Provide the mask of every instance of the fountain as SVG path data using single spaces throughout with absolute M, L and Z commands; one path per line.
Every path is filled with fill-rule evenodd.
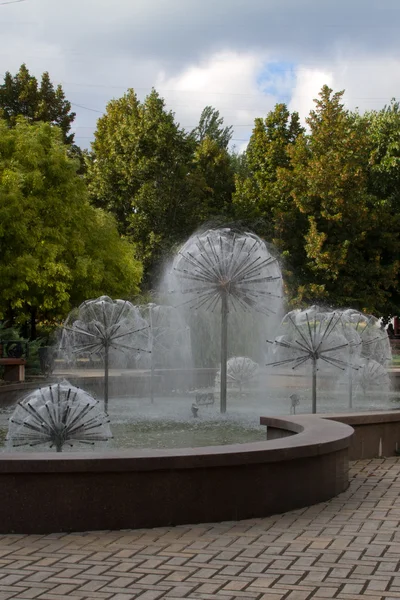
M 60 349 L 80 357 L 90 357 L 94 355 L 100 358 L 104 364 L 104 408 L 106 415 L 108 412 L 109 388 L 109 369 L 110 359 L 126 358 L 127 355 L 132 356 L 142 352 L 151 352 L 148 348 L 148 325 L 142 318 L 138 309 L 128 301 L 114 300 L 106 296 L 83 302 L 76 311 L 72 311 L 64 323 L 64 328 Z
M 232 357 L 227 362 L 227 385 L 230 385 L 239 390 L 240 395 L 242 395 L 244 386 L 248 386 L 255 378 L 259 369 L 259 365 L 248 357 Z M 220 384 L 220 372 L 218 372 L 216 378 L 216 385 Z
M 277 358 L 267 365 L 275 366 L 288 365 L 295 369 L 308 362 L 312 364 L 312 412 L 317 413 L 317 377 L 318 365 L 320 361 L 333 366 L 344 371 L 348 368 L 349 361 L 343 360 L 342 354 L 344 349 L 348 350 L 355 344 L 345 337 L 340 313 L 323 311 L 319 306 L 313 306 L 308 309 L 289 312 L 284 318 L 281 324 L 280 335 L 273 341 L 267 341 L 274 345 Z
M 108 439 L 111 435 L 106 415 L 100 412 L 94 399 L 68 384 L 60 384 L 33 393 L 18 405 L 11 420 L 8 438 L 10 446 L 49 444 L 58 453 L 46 454 L 0 454 L 0 485 L 3 492 L 0 532 L 31 533 L 137 528 L 257 518 L 326 501 L 347 488 L 349 451 L 353 458 L 374 457 L 378 452 L 393 453 L 391 427 L 400 421 L 396 413 L 362 418 L 356 425 L 371 427 L 362 431 L 357 443 L 351 449 L 353 430 L 338 418 L 330 420 L 308 415 L 262 416 L 264 405 L 251 405 L 252 397 L 249 393 L 236 416 L 239 423 L 247 418 L 252 408 L 263 428 L 262 439 L 234 440 L 218 447 L 215 437 L 208 440 L 203 448 L 190 444 L 157 449 L 141 448 L 102 454 L 59 452 L 73 443 L 90 444 Z M 174 262 L 173 276 L 176 294 L 182 293 L 184 302 L 178 304 L 211 321 L 213 330 L 220 338 L 220 411 L 225 414 L 227 385 L 229 381 L 241 391 L 255 379 L 260 354 L 237 349 L 236 338 L 241 338 L 249 316 L 256 315 L 255 326 L 265 345 L 264 322 L 258 315 L 278 315 L 281 301 L 281 277 L 278 262 L 261 239 L 254 235 L 226 228 L 195 234 L 182 248 Z M 109 366 L 119 360 L 136 366 L 147 358 L 154 376 L 157 352 L 166 361 L 175 345 L 173 327 L 162 325 L 162 311 L 152 305 L 142 310 L 128 302 L 103 297 L 83 303 L 65 322 L 61 347 L 82 362 L 96 356 L 104 362 L 104 399 L 107 412 Z M 345 372 L 349 365 L 361 375 L 360 365 L 347 357 L 352 347 L 356 357 L 364 335 L 366 353 L 383 345 L 372 335 L 358 333 L 354 324 L 346 324 L 342 314 L 313 307 L 304 311 L 292 311 L 283 319 L 280 332 L 273 342 L 275 365 L 289 365 L 296 369 L 307 363 L 312 365 L 313 412 L 317 407 L 317 370 L 326 365 Z M 192 405 L 194 420 L 190 416 L 190 397 L 174 398 L 181 424 L 209 427 L 210 421 Z M 136 416 L 135 407 L 142 406 L 160 423 L 171 409 L 170 398 L 153 404 L 130 396 L 125 406 Z M 292 414 L 300 403 L 298 393 L 290 396 Z M 367 378 L 376 368 L 369 356 L 369 366 L 364 373 Z M 232 415 L 218 416 L 218 425 L 224 426 Z M 210 362 L 213 380 L 217 360 Z M 54 489 L 63 491 L 54 503 Z M 156 421 L 148 419 L 145 425 L 150 429 Z M 147 314 L 149 323 L 143 319 L 140 310 Z
M 389 339 L 385 330 L 381 328 L 379 321 L 376 317 L 351 309 L 347 309 L 341 312 L 344 334 L 349 343 L 348 387 L 349 391 L 349 409 L 353 408 L 353 383 L 355 378 L 358 385 L 362 388 L 364 396 L 369 389 L 379 389 L 383 392 L 390 390 L 390 382 L 387 369 L 392 359 L 391 349 Z
M 380 363 L 370 358 L 364 358 L 362 360 L 360 368 L 355 379 L 355 384 L 360 387 L 365 398 L 368 391 L 373 391 L 381 393 L 379 394 L 384 394 L 390 390 L 390 378 L 387 369 Z
M 263 241 L 252 233 L 241 233 L 229 228 L 206 231 L 192 236 L 180 250 L 173 264 L 173 268 L 180 285 L 180 292 L 190 298 L 185 302 L 192 308 L 213 312 L 219 307 L 221 312 L 220 365 L 220 413 L 226 413 L 227 395 L 228 327 L 228 317 L 230 310 L 252 310 L 269 315 L 276 313 L 277 302 L 281 297 L 281 276 L 277 259 L 272 255 Z
M 50 449 L 54 448 L 60 453 L 65 445 L 73 447 L 74 443 L 92 445 L 96 442 L 106 441 L 112 437 L 107 416 L 99 410 L 98 401 L 85 392 L 65 382 L 53 386 L 49 386 L 35 391 L 18 403 L 10 420 L 7 438 L 10 447 L 49 445 Z

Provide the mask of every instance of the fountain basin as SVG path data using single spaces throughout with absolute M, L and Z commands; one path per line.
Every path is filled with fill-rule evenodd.
M 0 488 L 2 492 L 2 509 L 0 517 L 0 533 L 38 533 L 137 528 L 244 519 L 265 516 L 310 505 L 330 499 L 348 487 L 348 449 L 353 430 L 349 425 L 313 416 L 302 416 L 286 418 L 261 418 L 269 434 L 278 431 L 286 437 L 253 443 L 168 450 L 139 450 L 106 454 L 94 453 L 55 454 L 51 453 L 17 453 L 0 455 Z

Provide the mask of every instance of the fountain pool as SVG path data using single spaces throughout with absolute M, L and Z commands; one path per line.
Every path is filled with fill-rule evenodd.
M 183 375 L 194 374 L 193 367 L 158 369 L 157 359 L 147 360 L 142 357 L 155 349 L 159 333 L 153 322 L 145 324 L 138 307 L 105 297 L 84 303 L 65 326 L 64 345 L 76 363 L 64 365 L 63 377 L 93 395 L 92 387 L 100 388 L 113 439 L 104 447 L 88 451 L 0 453 L 0 485 L 3 493 L 0 532 L 37 533 L 146 527 L 260 517 L 324 501 L 347 489 L 349 452 L 353 431 L 342 417 L 331 420 L 305 414 L 316 408 L 317 393 L 319 412 L 336 413 L 348 408 L 348 378 L 343 382 L 327 370 L 316 373 L 325 334 L 319 327 L 320 315 L 306 322 L 307 332 L 313 327 L 309 345 L 304 339 L 303 327 L 296 328 L 301 339 L 290 340 L 289 350 L 304 342 L 307 353 L 294 361 L 299 372 L 286 368 L 294 357 L 283 357 L 273 374 L 264 367 L 268 362 L 266 339 L 274 339 L 282 311 L 281 278 L 278 261 L 265 243 L 254 235 L 221 228 L 194 235 L 181 250 L 174 263 L 169 285 L 174 297 L 173 306 L 179 309 L 181 301 L 191 311 L 183 312 L 183 332 L 190 328 L 191 354 L 202 359 L 196 368 L 212 375 L 211 384 L 198 386 Z M 352 458 L 384 452 L 395 453 L 399 413 L 381 413 L 354 420 L 354 426 L 372 426 L 368 444 L 362 431 Z M 363 394 L 352 393 L 352 411 L 391 409 L 395 395 L 370 393 L 364 385 Z M 332 348 L 324 348 L 323 352 L 340 351 L 345 358 L 332 356 L 338 366 L 348 366 L 346 336 Z M 0 440 L 4 439 L 13 406 L 0 407 Z M 178 344 L 164 344 L 164 334 L 172 328 L 162 326 L 162 346 L 169 354 Z M 305 369 L 307 356 L 313 359 L 313 378 Z M 294 410 L 293 395 L 296 394 L 295 416 L 276 417 Z M 78 362 L 90 365 L 90 372 L 80 369 Z M 35 430 L 40 424 L 35 414 Z M 154 317 L 153 305 L 147 311 Z M 54 426 L 44 420 L 44 427 Z

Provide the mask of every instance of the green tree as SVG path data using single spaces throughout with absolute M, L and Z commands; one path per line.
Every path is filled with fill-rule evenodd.
M 74 134 L 70 133 L 71 125 L 75 117 L 75 113 L 71 111 L 71 104 L 66 99 L 61 84 L 55 88 L 47 71 L 42 74 L 40 85 L 35 77 L 30 74 L 25 64 L 22 64 L 18 73 L 14 76 L 6 72 L 3 83 L 0 87 L 0 117 L 4 119 L 13 127 L 16 123 L 18 116 L 23 116 L 31 122 L 44 121 L 60 127 L 63 135 L 63 142 L 72 145 L 74 140 Z
M 298 227 L 298 211 L 294 210 L 287 190 L 278 178 L 279 168 L 290 169 L 290 158 L 289 149 L 304 130 L 300 125 L 298 114 L 289 112 L 285 104 L 277 104 L 274 110 L 269 113 L 265 119 L 259 118 L 255 120 L 255 126 L 246 151 L 245 158 L 246 169 L 242 169 L 236 177 L 236 190 L 233 198 L 235 218 L 253 228 L 260 235 L 273 242 L 283 249 L 281 242 L 282 232 L 285 228 L 285 221 L 292 222 L 294 229 Z
M 232 195 L 235 189 L 234 174 L 234 167 L 231 156 L 226 149 L 219 144 L 216 140 L 206 136 L 203 140 L 199 142 L 194 152 L 192 167 L 193 173 L 197 178 L 198 186 L 198 190 L 201 200 L 201 210 L 198 217 L 203 221 L 211 220 L 217 218 L 231 218 Z
M 207 138 L 214 141 L 222 148 L 226 150 L 233 135 L 233 126 L 224 126 L 224 119 L 220 115 L 219 111 L 210 106 L 206 106 L 202 112 L 197 127 L 191 132 L 196 141 L 200 143 Z
M 89 162 L 87 179 L 92 200 L 94 204 L 112 212 L 116 217 L 120 231 L 130 236 L 137 246 L 150 279 L 159 261 L 167 257 L 172 247 L 190 234 L 198 226 L 202 212 L 201 207 L 204 179 L 193 165 L 195 145 L 193 137 L 185 133 L 175 122 L 173 113 L 166 110 L 164 100 L 153 90 L 142 104 L 132 89 L 121 98 L 110 102 L 104 116 L 99 119 L 91 158 Z
M 307 121 L 311 133 L 300 135 L 290 150 L 290 167 L 278 171 L 278 181 L 288 190 L 296 208 L 306 221 L 306 227 L 298 230 L 296 238 L 303 237 L 305 256 L 301 275 L 302 283 L 296 286 L 298 300 L 325 300 L 340 306 L 351 306 L 379 314 L 384 314 L 390 303 L 390 288 L 397 280 L 399 265 L 397 259 L 398 248 L 397 233 L 390 228 L 390 214 L 387 203 L 370 191 L 368 176 L 370 153 L 370 140 L 365 122 L 345 109 L 342 103 L 343 92 L 334 93 L 325 85 Z M 282 243 L 289 252 L 293 242 L 293 229 L 281 232 Z
M 11 129 L 6 120 L 0 120 L 0 279 L 2 283 L 0 290 L 0 319 L 22 322 L 30 317 L 32 325 L 31 331 L 34 338 L 37 318 L 61 318 L 74 305 L 89 297 L 104 294 L 130 296 L 137 292 L 141 276 L 141 265 L 134 257 L 134 248 L 125 240 L 121 240 L 111 216 L 89 205 L 84 181 L 77 173 L 77 162 L 69 157 L 59 129 L 45 123 L 30 124 L 21 117 Z
M 385 106 L 382 110 L 365 112 L 359 119 L 367 127 L 370 143 L 369 178 L 370 188 L 373 193 L 389 200 L 393 205 L 393 207 L 399 208 L 400 196 L 400 104 L 393 99 L 389 106 Z
M 400 231 L 400 108 L 399 104 L 394 98 L 389 106 L 385 106 L 382 110 L 366 112 L 359 118 L 367 129 L 370 146 L 368 177 L 368 184 L 370 192 L 380 198 L 386 209 L 390 214 L 390 221 L 388 225 L 389 233 L 394 234 Z M 390 288 L 392 308 L 391 314 L 398 314 L 400 305 L 400 284 L 397 280 L 395 287 Z M 387 262 L 396 258 L 392 251 L 392 245 L 388 245 L 387 249 L 382 252 Z

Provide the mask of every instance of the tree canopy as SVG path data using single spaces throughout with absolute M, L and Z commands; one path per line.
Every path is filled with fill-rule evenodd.
M 234 200 L 237 214 L 255 221 L 256 228 L 274 240 L 286 260 L 286 281 L 292 300 L 296 303 L 322 301 L 341 306 L 350 306 L 379 314 L 387 312 L 393 304 L 393 291 L 397 286 L 399 271 L 398 220 L 381 190 L 377 180 L 377 141 L 369 124 L 379 117 L 374 114 L 365 119 L 345 109 L 342 102 L 343 92 L 334 93 L 330 88 L 324 86 L 307 120 L 308 132 L 299 127 L 297 114 L 291 117 L 284 106 L 278 105 L 265 121 L 257 120 L 247 153 L 249 176 L 238 181 Z M 255 220 L 258 215 L 261 223 Z
M 175 121 L 174 114 L 166 110 L 164 100 L 153 90 L 142 103 L 133 90 L 129 90 L 122 98 L 109 102 L 104 116 L 99 119 L 87 175 L 91 197 L 94 204 L 112 212 L 117 219 L 121 232 L 130 236 L 137 246 L 147 274 L 154 277 L 154 268 L 167 257 L 172 248 L 187 237 L 204 221 L 224 211 L 230 202 L 233 189 L 233 178 L 229 156 L 225 148 L 217 140 L 206 135 L 202 140 L 196 141 L 194 136 L 183 131 Z
M 82 174 L 70 131 L 74 115 L 60 85 L 55 88 L 46 72 L 39 83 L 23 64 L 15 77 L 8 72 L 0 89 L 0 273 L 3 287 L 0 291 L 0 318 L 11 313 L 21 319 L 33 311 L 55 317 L 88 297 L 106 294 L 127 297 L 137 292 L 143 265 L 143 285 L 147 289 L 156 283 L 158 270 L 182 242 L 198 228 L 214 222 L 219 224 L 236 222 L 275 244 L 282 256 L 286 288 L 293 306 L 318 301 L 386 315 L 399 313 L 400 228 L 400 106 L 394 99 L 389 106 L 362 114 L 345 109 L 342 94 L 324 86 L 307 120 L 307 130 L 300 124 L 299 115 L 281 103 L 263 118 L 257 118 L 247 149 L 241 156 L 229 147 L 233 128 L 225 125 L 218 110 L 208 105 L 201 113 L 198 125 L 189 133 L 182 128 L 155 89 L 141 102 L 133 89 L 108 103 L 105 114 L 99 119 L 91 152 L 86 155 L 86 172 Z
M 125 240 L 121 240 L 112 217 L 89 204 L 84 180 L 77 173 L 77 161 L 69 157 L 60 130 L 46 123 L 31 124 L 20 116 L 12 129 L 5 120 L 0 120 L 0 279 L 2 283 L 0 290 L 0 318 L 23 320 L 36 314 L 54 319 L 64 315 L 71 307 L 89 297 L 106 293 L 127 296 L 137 292 L 141 276 L 141 266 L 134 257 L 134 248 Z
M 226 150 L 232 138 L 233 132 L 233 126 L 224 126 L 224 119 L 220 115 L 219 111 L 210 106 L 206 106 L 203 110 L 199 119 L 199 123 L 192 133 L 197 142 L 201 142 L 207 138 L 216 142 L 218 146 Z
M 36 78 L 30 74 L 26 65 L 22 64 L 18 73 L 14 76 L 9 72 L 5 73 L 4 82 L 0 86 L 0 117 L 6 120 L 11 125 L 15 125 L 19 116 L 23 116 L 31 122 L 48 122 L 58 126 L 62 132 L 64 143 L 73 144 L 74 134 L 70 133 L 71 125 L 75 117 L 75 113 L 71 111 L 71 103 L 66 99 L 61 85 L 54 86 L 50 79 L 49 72 L 43 72 L 40 84 Z

